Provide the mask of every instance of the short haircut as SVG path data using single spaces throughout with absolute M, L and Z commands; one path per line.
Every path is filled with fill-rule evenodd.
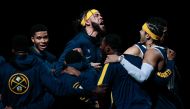
M 67 64 L 70 64 L 77 63 L 82 61 L 82 55 L 77 51 L 72 50 L 68 52 L 65 56 L 65 60 Z
M 36 32 L 43 31 L 48 31 L 48 29 L 45 25 L 41 24 L 37 24 L 33 26 L 32 27 L 30 31 L 30 36 L 33 37 Z
M 120 50 L 122 46 L 122 44 L 121 37 L 119 35 L 115 34 L 109 34 L 104 37 L 104 42 L 107 44 L 105 45 L 109 45 L 113 50 Z

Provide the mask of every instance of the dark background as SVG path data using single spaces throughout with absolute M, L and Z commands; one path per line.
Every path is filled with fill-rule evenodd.
M 62 51 L 67 41 L 74 37 L 75 33 L 74 28 L 72 22 L 78 18 L 83 11 L 87 9 L 94 8 L 98 9 L 101 13 L 104 19 L 104 21 L 108 33 L 114 33 L 118 34 L 122 36 L 123 42 L 123 49 L 127 48 L 138 41 L 139 35 L 139 31 L 142 25 L 148 17 L 155 16 L 162 17 L 168 21 L 168 26 L 169 36 L 167 40 L 167 46 L 175 50 L 177 54 L 176 59 L 176 63 L 180 73 L 182 80 L 180 83 L 180 95 L 186 107 L 189 92 L 187 90 L 189 80 L 188 79 L 188 65 L 184 63 L 188 59 L 186 53 L 187 55 L 188 45 L 187 36 L 185 26 L 188 22 L 187 17 L 188 12 L 186 12 L 186 6 L 174 1 L 172 3 L 164 1 L 151 1 L 147 2 L 143 1 L 121 1 L 117 0 L 113 1 L 93 0 L 72 0 L 68 1 L 64 0 L 65 1 L 52 1 L 54 2 L 47 1 L 24 1 L 20 2 L 16 1 L 12 2 L 2 3 L 0 7 L 1 11 L 0 10 L 1 18 L 0 22 L 1 29 L 0 50 L 0 54 L 8 58 L 10 51 L 10 38 L 16 34 L 24 34 L 28 35 L 30 29 L 32 25 L 39 23 L 45 24 L 49 30 L 50 42 L 49 47 L 49 51 L 56 55 L 58 58 Z

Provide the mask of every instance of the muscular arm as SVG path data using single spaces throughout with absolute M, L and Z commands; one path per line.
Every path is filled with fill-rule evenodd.
M 78 48 L 80 46 L 76 44 L 78 43 L 74 43 L 73 41 L 70 41 L 67 45 L 64 50 L 64 53 L 63 51 L 59 58 L 57 63 L 55 63 L 55 75 L 58 76 L 60 75 L 61 71 L 65 69 L 66 67 L 67 69 L 67 65 L 64 63 L 65 59 L 65 55 L 70 51 L 75 48 Z
M 148 49 L 146 53 L 145 54 L 143 61 L 143 63 L 146 63 L 151 65 L 155 68 L 157 65 L 160 59 L 162 58 L 160 53 L 154 49 L 150 49 L 152 48 Z
M 134 45 L 133 46 L 127 49 L 123 54 L 127 54 L 141 57 L 142 59 L 142 55 L 138 47 Z M 105 61 L 105 63 L 109 63 L 118 62 L 118 60 L 119 56 L 117 55 L 109 55 Z
M 42 83 L 42 85 L 44 85 L 48 90 L 49 91 L 54 94 L 60 96 L 68 95 L 76 93 L 80 93 L 81 90 L 79 89 L 73 90 L 73 88 L 67 86 L 66 84 L 68 84 L 68 81 L 67 80 L 63 80 L 61 81 L 53 76 L 49 71 L 48 73 L 47 67 L 42 64 L 38 66 L 40 71 L 39 73 L 40 79 Z
M 147 54 L 144 57 L 143 63 L 141 69 L 142 70 L 145 72 L 147 72 L 147 69 L 153 69 L 156 65 L 157 67 L 157 62 L 161 59 L 161 55 L 155 50 L 153 49 L 148 50 L 145 54 Z M 168 79 L 172 76 L 170 76 L 172 69 L 174 69 L 173 63 L 174 64 L 173 60 L 175 56 L 175 52 L 173 50 L 169 49 L 170 50 L 167 50 L 168 59 L 169 59 L 167 66 L 167 69 L 166 70 L 161 72 L 157 72 L 157 74 L 162 74 L 160 75 L 164 76 L 164 82 L 166 82 L 167 84 Z M 132 74 L 130 71 L 129 74 L 130 72 L 132 77 L 133 76 L 137 80 L 141 82 L 142 82 L 148 78 L 149 77 L 152 70 L 148 70 L 149 73 Z M 139 49 L 137 48 L 139 47 L 133 46 L 131 47 L 124 52 L 124 54 L 129 54 L 134 55 L 136 56 L 141 54 Z M 113 55 L 109 55 L 106 60 L 105 63 L 114 62 L 118 62 L 118 60 L 119 56 Z M 126 66 L 128 66 L 128 61 L 125 59 L 124 58 L 121 62 L 121 63 L 125 68 L 126 70 Z M 129 66 L 133 66 L 130 68 L 134 70 L 137 68 L 134 68 L 135 66 L 131 64 L 129 64 Z M 170 72 L 168 75 L 168 71 L 170 70 Z
M 146 80 L 147 80 L 151 73 L 157 65 L 157 64 L 161 57 L 158 51 L 157 51 L 153 49 L 149 49 L 145 54 L 143 61 L 143 63 L 140 70 L 139 68 L 138 68 L 125 59 L 123 58 L 120 63 L 123 65 L 123 66 L 133 78 L 135 78 L 137 81 L 142 82 Z

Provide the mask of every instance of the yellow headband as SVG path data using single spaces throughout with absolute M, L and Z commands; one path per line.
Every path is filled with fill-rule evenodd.
M 93 10 L 89 10 L 85 16 L 83 18 L 81 22 L 81 25 L 84 26 L 85 26 L 86 20 L 88 20 L 91 16 L 97 12 L 99 11 L 95 9 L 91 9 Z
M 145 23 L 142 27 L 142 29 L 150 35 L 152 39 L 157 40 L 161 39 L 160 38 L 160 37 L 156 35 L 152 32 L 150 30 L 148 27 L 147 23 Z

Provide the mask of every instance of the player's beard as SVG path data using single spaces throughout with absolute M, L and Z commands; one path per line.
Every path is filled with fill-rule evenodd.
M 94 22 L 92 22 L 92 26 L 96 32 L 97 31 L 99 33 L 104 33 L 105 31 L 105 26 L 101 25 L 103 26 L 101 28 L 100 26 L 102 26 L 98 24 Z

